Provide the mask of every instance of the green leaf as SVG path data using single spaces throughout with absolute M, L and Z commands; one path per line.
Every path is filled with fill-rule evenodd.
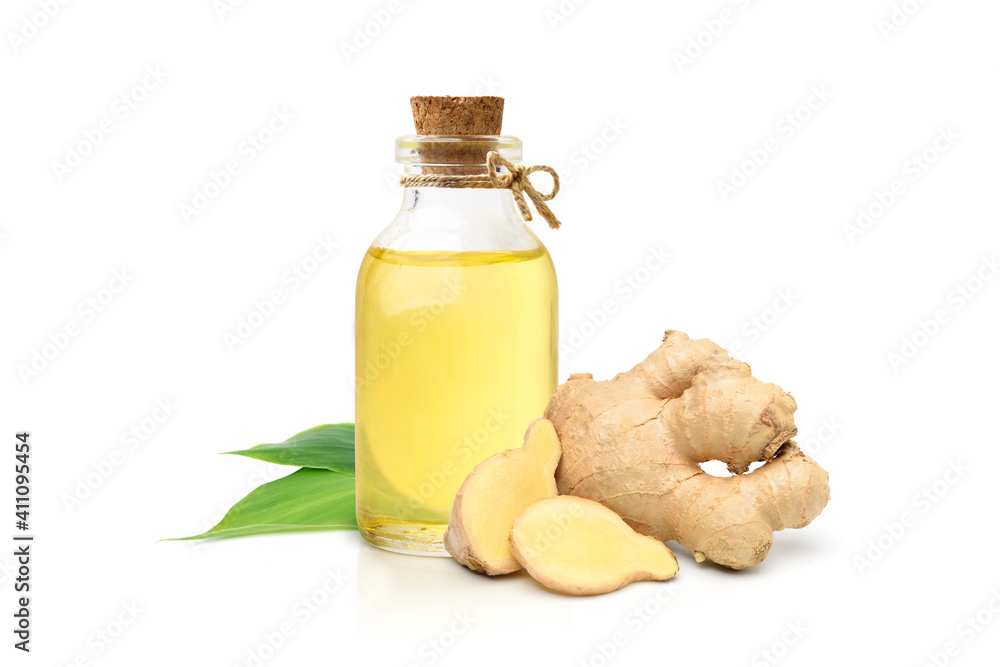
M 355 480 L 353 476 L 320 469 L 303 468 L 291 474 L 258 487 L 232 507 L 217 525 L 200 535 L 172 539 L 185 540 L 234 537 L 257 534 L 293 531 L 350 528 L 356 528 L 355 499 Z
M 278 464 L 330 470 L 350 475 L 354 475 L 354 451 L 355 445 L 354 424 L 342 423 L 317 426 L 297 434 L 283 442 L 262 444 L 249 449 L 233 451 L 224 453 L 239 455 Z

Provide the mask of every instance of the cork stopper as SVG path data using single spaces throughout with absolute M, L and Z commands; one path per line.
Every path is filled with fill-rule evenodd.
M 501 134 L 504 99 L 500 97 L 415 96 L 410 99 L 417 136 L 430 136 L 459 137 L 453 141 L 432 142 L 421 145 L 418 151 L 420 161 L 424 163 L 423 172 L 429 174 L 467 175 L 483 173 L 488 152 L 497 149 L 497 143 L 493 138 Z M 470 137 L 466 141 L 460 137 Z
M 502 97 L 488 96 L 474 97 L 436 96 L 415 96 L 410 99 L 415 128 L 418 135 L 501 135 L 504 101 Z

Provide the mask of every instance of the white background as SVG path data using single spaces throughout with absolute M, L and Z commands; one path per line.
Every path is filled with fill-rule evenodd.
M 1 434 L 30 429 L 34 444 L 34 652 L 12 650 L 12 548 L 2 547 L 4 664 L 223 665 L 265 665 L 707 664 L 711 665 L 984 664 L 1000 650 L 1000 576 L 996 575 L 997 335 L 997 167 L 1000 55 L 996 2 L 896 2 L 911 13 L 894 14 L 893 1 L 584 2 L 492 3 L 424 0 L 391 4 L 250 0 L 220 13 L 221 2 L 68 2 L 46 20 L 32 0 L 6 0 L 0 22 L 0 133 Z M 411 131 L 409 95 L 479 93 L 506 97 L 505 130 L 524 139 L 526 163 L 552 164 L 565 182 L 553 208 L 565 224 L 557 233 L 531 223 L 554 257 L 560 281 L 562 341 L 577 341 L 560 359 L 560 377 L 582 370 L 606 378 L 645 357 L 668 327 L 717 341 L 797 397 L 800 441 L 831 474 L 832 502 L 807 530 L 780 533 L 765 564 L 740 574 L 697 563 L 679 546 L 680 575 L 667 584 L 637 584 L 604 597 L 577 599 L 547 593 L 523 574 L 489 581 L 448 560 L 401 557 L 368 547 L 351 531 L 243 538 L 209 544 L 156 542 L 204 530 L 249 489 L 286 471 L 215 453 L 280 440 L 314 424 L 353 420 L 353 291 L 357 267 L 369 242 L 392 217 L 401 197 L 391 181 L 393 137 Z M 223 340 L 275 288 L 287 297 L 268 320 L 232 351 Z M 203 211 L 187 220 L 180 210 L 233 158 L 242 169 Z M 282 277 L 313 253 L 320 237 L 339 248 L 296 289 Z M 266 126 L 277 108 L 295 116 L 251 161 L 239 146 Z M 12 446 L 4 446 L 1 539 L 13 532 Z M 80 329 L 36 374 L 25 377 L 20 369 L 72 323 Z M 133 449 L 122 435 L 151 417 L 159 399 L 179 406 Z M 106 120 L 111 131 L 68 173 L 56 167 Z M 122 457 L 95 489 L 79 488 L 117 449 Z M 117 294 L 104 293 L 115 271 L 125 271 L 128 284 Z M 859 206 L 878 214 L 855 234 Z M 654 251 L 671 254 L 665 265 L 644 269 Z M 86 300 L 110 298 L 99 313 L 87 316 Z

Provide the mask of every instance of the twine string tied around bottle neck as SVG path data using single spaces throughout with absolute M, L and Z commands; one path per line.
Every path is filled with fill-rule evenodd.
M 537 212 L 552 229 L 559 229 L 561 223 L 546 203 L 554 198 L 559 192 L 560 184 L 558 175 L 552 167 L 541 165 L 526 166 L 516 165 L 502 157 L 498 152 L 490 151 L 487 156 L 487 174 L 479 175 L 413 174 L 400 176 L 400 184 L 405 187 L 432 187 L 455 188 L 510 189 L 521 216 L 526 222 L 534 219 L 526 200 L 531 199 Z M 539 171 L 548 173 L 554 182 L 551 191 L 543 194 L 535 188 L 530 179 L 531 174 Z M 506 168 L 506 172 L 499 172 L 497 166 Z

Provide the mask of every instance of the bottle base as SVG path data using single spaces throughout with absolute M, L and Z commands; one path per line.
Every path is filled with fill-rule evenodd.
M 438 557 L 450 557 L 444 547 L 443 538 L 447 523 L 411 523 L 381 522 L 359 527 L 359 531 L 364 539 L 375 546 L 388 551 L 405 554 Z

